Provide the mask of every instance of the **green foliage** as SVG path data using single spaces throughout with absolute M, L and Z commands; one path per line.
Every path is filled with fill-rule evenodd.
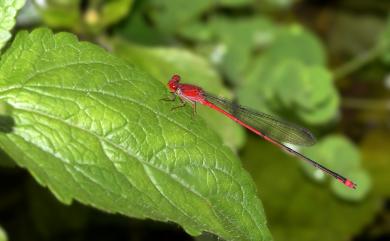
M 13 129 L 14 124 L 13 120 L 11 116 L 12 115 L 11 108 L 10 106 L 3 102 L 0 102 L 0 133 L 10 133 Z M 15 165 L 14 161 L 2 150 L 0 148 L 0 166 L 5 167 L 14 167 Z
M 270 58 L 276 62 L 289 58 L 293 59 L 298 60 L 306 65 L 313 66 L 320 65 L 324 65 L 326 61 L 325 58 L 324 48 L 317 37 L 307 30 L 300 25 L 292 24 L 292 25 L 280 28 L 280 29 L 272 42 L 269 47 L 266 51 L 265 55 Z
M 271 230 L 277 240 L 306 240 L 331 241 L 357 239 L 386 231 L 385 222 L 374 218 L 382 215 L 380 209 L 389 194 L 389 133 L 385 132 L 388 121 L 388 109 L 385 102 L 390 96 L 383 84 L 390 59 L 390 19 L 383 5 L 373 8 L 380 1 L 371 1 L 358 11 L 360 1 L 346 1 L 341 9 L 328 8 L 298 0 L 220 0 L 216 1 L 150 0 L 145 1 L 123 0 L 58 0 L 34 1 L 16 18 L 16 13 L 25 1 L 1 0 L 0 5 L 0 48 L 4 46 L 17 19 L 18 29 L 33 29 L 41 25 L 72 31 L 84 39 L 102 45 L 117 57 L 92 44 L 78 41 L 74 35 L 65 33 L 54 34 L 47 30 L 20 33 L 0 61 L 0 211 L 12 212 L 18 220 L 26 221 L 25 212 L 31 222 L 20 231 L 7 221 L 2 224 L 14 241 L 55 239 L 61 234 L 77 234 L 74 239 L 84 239 L 87 230 L 96 225 L 96 214 L 117 233 L 118 219 L 126 230 L 137 227 L 133 235 L 142 240 L 142 232 L 152 236 L 153 227 L 181 226 L 191 235 L 209 232 L 198 240 L 271 240 L 262 206 L 256 195 L 256 184 L 265 206 Z M 316 146 L 297 150 L 357 183 L 357 190 L 352 190 L 312 167 L 251 136 L 248 141 L 240 125 L 200 104 L 194 118 L 190 106 L 171 111 L 180 102 L 164 102 L 159 99 L 170 97 L 165 84 L 174 72 L 180 74 L 183 82 L 198 85 L 211 93 L 229 98 L 258 110 L 277 115 L 310 128 L 320 138 Z M 61 201 L 72 206 L 63 206 L 31 181 L 18 166 L 26 168 L 40 184 L 47 187 Z M 244 165 L 256 180 L 255 185 L 231 150 L 244 159 Z M 126 217 L 159 220 L 168 224 L 130 219 Z M 104 214 L 98 210 L 121 215 Z M 0 226 L 0 241 L 4 232 Z M 299 1 L 299 6 L 288 9 Z
M 339 98 L 335 88 L 332 83 L 332 75 L 325 67 L 325 55 L 321 46 L 317 39 L 308 32 L 295 24 L 289 27 L 280 29 L 271 39 L 273 39 L 263 51 L 260 55 L 255 58 L 245 69 L 248 70 L 238 88 L 238 96 L 241 103 L 266 112 L 281 113 L 289 112 L 303 122 L 312 125 L 317 125 L 324 124 L 335 118 L 338 112 Z M 296 113 L 291 113 L 292 109 Z
M 264 6 L 266 10 L 274 11 L 283 10 L 287 9 L 293 5 L 293 3 L 301 1 L 302 0 L 265 0 L 261 2 L 261 7 L 263 7 Z
M 158 29 L 153 28 L 153 27 L 148 25 L 146 21 L 144 21 L 144 17 L 143 12 L 137 11 L 131 15 L 131 17 L 126 18 L 119 27 L 115 28 L 116 35 L 129 39 L 134 42 L 144 45 L 158 45 L 164 42 L 165 38 L 169 38 L 165 34 L 161 33 Z
M 244 148 L 242 157 L 244 165 L 254 178 L 258 188 L 261 191 L 259 195 L 263 201 L 267 214 L 267 218 L 272 233 L 276 240 L 283 241 L 313 241 L 350 240 L 353 236 L 369 223 L 379 208 L 377 204 L 380 198 L 370 195 L 365 199 L 353 205 L 348 201 L 344 201 L 329 191 L 325 191 L 326 187 L 312 182 L 300 173 L 300 169 L 299 160 L 291 157 L 269 144 L 253 138 L 250 138 L 246 147 Z M 339 184 L 339 187 L 348 190 Z M 260 156 L 256 153 L 262 153 Z
M 218 4 L 222 6 L 233 7 L 239 7 L 241 6 L 250 4 L 256 2 L 253 0 L 219 0 L 218 3 Z
M 109 212 L 122 214 L 133 217 L 177 222 L 191 235 L 198 235 L 203 231 L 212 232 L 227 240 L 271 240 L 260 201 L 256 198 L 256 190 L 248 174 L 243 170 L 239 161 L 228 148 L 223 146 L 218 136 L 201 121 L 192 119 L 190 110 L 172 113 L 169 105 L 161 104 L 160 98 L 168 93 L 162 84 L 138 69 L 109 54 L 100 48 L 85 42 L 79 42 L 72 34 L 62 33 L 54 35 L 46 29 L 39 29 L 31 33 L 23 32 L 19 33 L 12 45 L 3 56 L 0 63 L 0 98 L 12 107 L 12 116 L 15 121 L 14 132 L 0 135 L 0 146 L 21 166 L 27 168 L 38 182 L 47 187 L 64 203 L 70 203 L 73 199 Z
M 113 0 L 105 1 L 99 0 L 89 1 L 86 12 L 82 12 L 80 8 L 81 4 L 81 0 L 74 0 L 66 1 L 60 0 L 44 1 L 44 2 L 35 0 L 35 4 L 42 16 L 44 22 L 49 26 L 55 28 L 65 28 L 72 29 L 79 32 L 84 31 L 95 34 L 98 33 L 108 26 L 117 22 L 128 14 L 129 10 L 132 6 L 133 0 Z
M 10 31 L 13 27 L 15 24 L 15 18 L 18 10 L 25 4 L 25 0 L 2 0 L 0 3 L 0 49 L 4 46 L 7 41 L 11 38 L 11 34 Z
M 331 52 L 337 53 L 339 55 L 358 56 L 337 68 L 334 72 L 335 79 L 341 79 L 345 77 L 378 59 L 382 59 L 384 63 L 389 63 L 390 41 L 390 17 L 388 17 L 386 21 L 373 15 L 362 16 L 356 17 L 356 14 L 344 13 L 336 18 L 335 25 L 329 46 Z M 374 71 L 373 76 L 366 76 L 363 78 L 378 78 L 379 71 Z M 369 74 L 373 71 L 365 71 L 364 73 Z
M 347 172 L 345 173 L 350 173 L 348 177 L 352 180 L 357 183 L 358 187 L 355 191 L 351 189 L 346 190 L 346 187 L 341 185 L 338 181 L 334 180 L 332 180 L 331 187 L 335 194 L 341 198 L 352 201 L 359 201 L 364 200 L 367 196 L 372 187 L 371 180 L 371 178 L 368 173 L 364 169 L 360 168 L 359 169 L 351 171 L 352 172 Z
M 294 115 L 306 123 L 314 125 L 323 124 L 335 118 L 338 112 L 339 98 L 337 93 L 332 83 L 331 74 L 324 67 L 316 66 L 307 66 L 296 60 L 291 59 L 281 60 L 276 63 L 262 56 L 254 63 L 259 66 L 258 68 L 247 75 L 247 80 L 239 90 L 238 95 L 241 103 L 252 106 L 253 108 L 260 109 L 266 112 L 278 112 L 295 111 Z
M 344 199 L 351 201 L 359 201 L 365 198 L 371 189 L 371 183 L 369 175 L 361 166 L 361 156 L 358 149 L 346 137 L 339 135 L 331 135 L 321 139 L 314 147 L 303 149 L 303 153 L 326 166 L 329 168 L 338 172 L 357 183 L 358 188 L 356 190 L 350 189 L 340 184 L 337 180 L 333 179 L 331 187 L 335 194 Z M 323 181 L 326 176 L 310 165 L 305 163 L 305 169 L 312 178 L 316 180 Z
M 343 136 L 339 135 L 330 135 L 318 141 L 315 146 L 308 148 L 304 149 L 303 152 L 308 155 L 325 163 L 331 167 L 340 170 L 340 172 L 345 172 L 352 169 L 356 169 L 360 167 L 361 159 L 360 154 L 356 147 L 347 139 Z
M 3 228 L 0 226 L 0 241 L 7 241 L 8 239 L 6 234 Z
M 268 19 L 259 17 L 232 21 L 222 17 L 216 17 L 211 23 L 211 30 L 218 39 L 217 46 L 223 47 L 223 51 L 218 59 L 218 53 L 216 52 L 211 53 L 211 58 L 222 70 L 227 76 L 232 83 L 239 84 L 249 69 L 248 66 L 255 50 L 260 49 L 266 46 L 271 42 L 275 35 L 276 28 Z
M 161 31 L 166 32 L 173 33 L 181 29 L 185 28 L 186 25 L 195 20 L 205 11 L 213 6 L 213 1 L 205 0 L 190 1 L 174 0 L 167 0 L 163 1 L 157 0 L 150 0 L 149 6 L 147 7 L 151 9 L 149 13 L 150 17 Z
M 381 52 L 383 60 L 387 63 L 390 63 L 390 14 L 389 16 L 386 23 L 385 28 L 381 36 L 381 38 L 379 42 L 379 49 L 382 50 Z
M 13 160 L 5 153 L 3 152 L 5 151 L 0 150 L 0 167 L 15 167 L 15 164 Z
M 106 1 L 102 0 L 94 0 L 90 5 L 85 17 L 90 29 L 95 32 L 99 32 L 108 26 L 117 22 L 127 15 L 133 3 L 133 0 L 110 0 Z
M 389 159 L 390 155 L 390 149 L 388 148 L 390 144 L 389 135 L 389 131 L 382 131 L 376 130 L 368 135 L 361 144 L 363 164 L 367 169 L 372 176 L 373 187 L 373 191 L 375 194 L 387 197 L 390 196 L 390 180 L 388 175 L 390 168 L 390 163 Z
M 55 28 L 71 28 L 77 25 L 81 18 L 81 13 L 79 9 L 80 0 L 72 0 L 66 1 L 60 0 L 42 1 L 34 0 L 35 5 L 40 13 L 44 22 L 48 25 Z
M 185 82 L 195 84 L 201 86 L 206 90 L 217 95 L 221 95 L 225 96 L 230 94 L 227 89 L 223 86 L 220 78 L 214 69 L 202 58 L 184 49 L 172 48 L 147 48 L 128 43 L 117 39 L 114 44 L 114 52 L 126 60 L 142 68 L 165 85 L 174 73 L 179 73 Z M 243 145 L 244 139 L 244 134 L 239 125 L 213 110 L 198 105 L 197 112 L 206 120 L 207 124 L 221 136 L 226 144 L 234 149 L 236 149 Z
M 271 75 L 271 81 L 274 81 L 276 98 L 280 101 L 280 106 L 285 109 L 290 110 L 296 109 L 295 114 L 302 119 L 305 123 L 314 124 L 323 124 L 335 118 L 336 114 L 338 113 L 339 99 L 337 92 L 333 85 L 331 73 L 323 67 L 318 66 L 310 67 L 296 61 L 281 61 L 278 69 L 275 75 Z M 285 83 L 285 87 L 280 87 Z M 291 81 L 285 81 L 289 79 Z
M 284 113 L 288 111 L 295 117 L 305 123 L 312 125 L 321 125 L 327 123 L 335 118 L 338 112 L 339 98 L 332 82 L 332 75 L 325 66 L 326 61 L 323 47 L 317 38 L 299 25 L 295 24 L 285 27 L 281 27 L 274 24 L 268 19 L 263 17 L 240 19 L 231 19 L 224 17 L 215 17 L 207 24 L 193 24 L 180 33 L 185 37 L 206 43 L 205 47 L 211 42 L 215 45 L 206 52 L 211 61 L 215 63 L 228 78 L 230 82 L 237 86 L 238 99 L 241 103 L 266 112 L 277 113 Z M 295 109 L 295 113 L 290 112 Z
M 269 19 L 262 17 L 253 17 L 233 20 L 222 16 L 216 16 L 211 19 L 208 24 L 193 23 L 179 33 L 189 39 L 196 40 L 201 42 L 212 43 L 213 47 L 207 51 L 203 51 L 207 54 L 211 61 L 219 67 L 228 78 L 231 83 L 240 84 L 244 75 L 248 72 L 248 67 L 254 51 L 266 47 L 272 41 L 275 36 L 277 28 Z

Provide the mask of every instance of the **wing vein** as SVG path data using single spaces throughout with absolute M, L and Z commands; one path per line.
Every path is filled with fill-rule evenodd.
M 208 93 L 204 93 L 204 96 L 212 103 L 228 112 L 261 132 L 265 135 L 277 141 L 282 142 L 290 143 L 290 144 L 307 146 L 315 144 L 315 138 L 313 134 L 308 130 L 295 124 L 282 120 L 276 118 L 270 115 L 243 107 L 229 100 L 214 96 Z

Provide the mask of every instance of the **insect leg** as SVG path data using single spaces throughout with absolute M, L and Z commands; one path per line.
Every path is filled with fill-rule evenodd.
M 171 97 L 160 98 L 162 99 L 159 100 L 168 101 L 175 101 L 176 97 L 176 94 L 172 93 Z
M 193 119 L 197 113 L 196 110 L 196 102 L 192 102 L 191 105 L 192 103 L 193 113 Z
M 181 103 L 181 104 L 172 108 L 171 107 L 171 111 L 172 111 L 179 108 L 184 107 L 186 104 L 186 102 L 181 99 L 183 98 L 179 97 L 179 99 Z

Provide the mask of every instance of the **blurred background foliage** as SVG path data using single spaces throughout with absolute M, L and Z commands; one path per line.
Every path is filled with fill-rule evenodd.
M 197 84 L 212 93 L 233 99 L 244 105 L 296 122 L 311 129 L 317 135 L 318 143 L 312 147 L 298 148 L 305 154 L 358 182 L 358 190 L 349 190 L 320 172 L 286 155 L 222 116 L 205 108 L 198 108 L 199 113 L 220 135 L 224 142 L 240 155 L 245 167 L 251 174 L 258 187 L 259 198 L 263 201 L 270 228 L 276 240 L 333 240 L 387 240 L 390 236 L 390 211 L 389 207 L 390 185 L 390 14 L 390 1 L 384 0 L 195 0 L 32 0 L 27 2 L 17 17 L 17 28 L 23 29 L 47 26 L 57 31 L 69 31 L 78 35 L 81 39 L 99 44 L 130 63 L 138 66 L 165 84 L 173 73 L 179 73 L 185 82 Z M 7 235 L 13 240 L 157 240 L 216 240 L 208 233 L 193 239 L 177 226 L 149 221 L 131 220 L 115 215 L 104 214 L 76 203 L 68 207 L 59 203 L 45 190 L 37 185 L 26 172 L 15 168 L 12 160 L 0 152 L 0 241 L 7 240 Z

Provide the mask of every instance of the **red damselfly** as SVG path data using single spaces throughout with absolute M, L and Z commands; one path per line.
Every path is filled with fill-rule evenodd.
M 173 109 L 184 106 L 187 102 L 191 103 L 195 113 L 197 103 L 207 106 L 219 112 L 256 134 L 260 136 L 267 141 L 287 152 L 307 162 L 333 177 L 350 188 L 356 189 L 356 184 L 350 180 L 331 170 L 287 146 L 282 143 L 289 143 L 295 145 L 309 146 L 315 143 L 315 139 L 312 133 L 306 129 L 285 121 L 283 121 L 264 113 L 255 111 L 248 108 L 240 106 L 228 100 L 214 96 L 206 92 L 200 87 L 193 85 L 180 83 L 180 76 L 175 74 L 168 82 L 168 87 L 174 98 L 169 100 L 174 100 L 178 96 L 182 104 L 171 109 Z

